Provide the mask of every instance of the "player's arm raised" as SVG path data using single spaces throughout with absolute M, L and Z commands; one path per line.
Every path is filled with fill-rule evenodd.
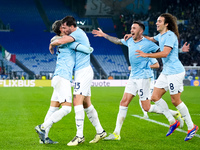
M 110 36 L 102 31 L 99 27 L 98 30 L 94 30 L 93 29 L 92 34 L 94 34 L 94 37 L 103 37 L 111 42 L 116 44 L 123 45 L 121 42 L 121 40 L 115 37 L 111 36 Z
M 145 36 L 144 37 L 153 42 L 157 42 L 153 37 Z

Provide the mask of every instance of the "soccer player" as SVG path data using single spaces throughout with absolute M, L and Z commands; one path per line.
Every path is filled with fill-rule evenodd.
M 160 46 L 161 52 L 149 54 L 140 50 L 137 50 L 138 54 L 137 52 L 138 57 L 149 58 L 162 58 L 163 64 L 163 70 L 156 82 L 151 99 L 152 100 L 161 108 L 162 108 L 163 113 L 166 117 L 170 123 L 170 127 L 168 133 L 165 135 L 167 136 L 171 135 L 174 131 L 180 124 L 180 122 L 174 119 L 170 112 L 167 104 L 164 100 L 160 99 L 166 92 L 168 90 L 169 90 L 172 102 L 174 106 L 178 109 L 185 121 L 187 125 L 188 129 L 188 133 L 186 137 L 185 136 L 185 141 L 191 140 L 190 139 L 194 136 L 198 129 L 198 126 L 194 124 L 192 120 L 188 109 L 186 105 L 181 100 L 180 95 L 181 97 L 181 92 L 183 92 L 183 81 L 185 74 L 185 70 L 178 57 L 178 41 L 179 35 L 176 17 L 168 13 L 164 13 L 159 16 L 156 23 L 157 27 L 157 31 L 159 31 L 159 34 L 153 37 L 146 37 L 150 40 L 154 42 L 158 41 Z
M 149 94 L 149 98 L 150 100 L 153 92 L 155 82 L 154 77 L 153 69 L 159 68 L 160 65 L 159 64 L 157 60 L 158 59 L 152 58 L 149 61 L 149 63 L 151 70 L 150 88 Z M 184 121 L 179 111 L 175 111 L 170 109 L 170 113 L 180 122 L 180 128 L 183 128 L 184 124 Z M 158 105 L 151 105 L 152 109 L 153 107 L 152 111 L 148 111 L 149 112 L 154 112 L 159 114 L 163 114 L 161 109 L 158 107 L 156 106 Z M 142 107 L 141 101 L 139 99 L 139 103 L 141 108 L 144 115 L 144 116 L 140 118 L 142 119 L 147 119 L 149 118 L 147 112 L 147 111 L 145 111 Z
M 52 85 L 54 89 L 51 99 L 51 102 L 50 107 L 47 113 L 43 124 L 36 126 L 35 129 L 38 134 L 40 139 L 42 143 L 49 144 L 55 144 L 59 142 L 52 141 L 48 136 L 49 131 L 53 123 L 56 123 L 69 113 L 71 112 L 71 105 L 72 101 L 71 90 L 71 84 L 70 82 L 72 78 L 72 74 L 73 68 L 75 64 L 75 50 L 82 50 L 89 53 L 91 52 L 91 48 L 82 45 L 79 43 L 75 42 L 73 43 L 60 45 L 57 52 L 57 60 L 56 67 L 52 81 Z M 56 40 L 61 34 L 63 37 L 63 33 L 61 25 L 61 21 L 56 21 L 52 26 L 53 31 L 57 34 L 57 36 L 52 38 L 51 41 Z M 54 52 L 53 48 L 50 43 L 50 45 L 49 49 L 52 55 Z M 59 109 L 60 105 L 63 106 Z
M 151 105 L 149 99 L 148 101 L 150 87 L 150 83 L 149 80 L 151 76 L 151 69 L 149 63 L 148 65 L 149 59 L 143 58 L 145 59 L 140 59 L 136 58 L 136 52 L 135 51 L 139 49 L 144 52 L 149 53 L 156 52 L 159 48 L 156 44 L 143 37 L 143 33 L 145 29 L 145 26 L 140 22 L 134 21 L 131 27 L 131 31 L 132 37 L 126 41 L 123 39 L 119 39 L 115 37 L 110 36 L 106 34 L 99 28 L 97 29 L 99 30 L 93 30 L 92 33 L 93 33 L 95 37 L 103 37 L 112 42 L 116 44 L 124 45 L 128 46 L 129 54 L 129 59 L 131 66 L 131 73 L 125 89 L 123 97 L 121 101 L 117 118 L 116 125 L 114 132 L 104 139 L 109 140 L 119 140 L 121 139 L 120 134 L 121 128 L 122 126 L 127 113 L 128 107 L 129 104 L 136 95 L 138 93 L 140 99 L 142 104 L 142 106 L 145 111 L 156 112 L 156 108 L 159 108 L 157 107 L 153 108 L 153 105 Z
M 91 143 L 95 143 L 104 138 L 107 134 L 103 128 L 102 127 L 99 120 L 97 112 L 93 105 L 92 105 L 90 97 L 91 97 L 91 85 L 93 78 L 93 71 L 90 65 L 90 54 L 88 54 L 76 51 L 76 58 L 74 72 L 75 70 L 74 76 L 75 84 L 73 94 L 74 95 L 73 100 L 74 107 L 77 132 L 76 135 L 73 140 L 66 145 L 71 146 L 75 146 L 84 142 L 85 140 L 84 136 L 83 135 L 83 128 L 85 115 L 84 110 L 85 110 L 89 119 L 95 128 L 97 133 L 94 138 L 94 139 L 89 142 Z M 89 40 L 87 36 L 83 30 L 78 27 L 77 27 L 75 19 L 71 16 L 66 16 L 62 21 L 63 27 L 65 28 L 64 31 L 66 35 L 70 35 L 64 37 L 60 39 L 54 40 L 56 41 L 51 44 L 54 45 L 58 45 L 66 43 L 74 42 L 75 41 L 89 47 L 90 45 Z

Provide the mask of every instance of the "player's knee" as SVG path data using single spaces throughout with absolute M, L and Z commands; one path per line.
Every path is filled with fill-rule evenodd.
M 61 108 L 64 116 L 65 116 L 69 113 L 71 112 L 71 106 L 62 106 L 62 108 Z

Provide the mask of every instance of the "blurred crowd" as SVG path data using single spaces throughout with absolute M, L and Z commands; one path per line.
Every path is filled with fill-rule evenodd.
M 161 11 L 163 12 L 157 11 L 152 11 L 150 8 L 148 13 L 146 14 L 131 14 L 128 12 L 122 13 L 119 17 L 119 23 L 114 27 L 119 31 L 121 31 L 122 35 L 121 34 L 122 38 L 125 34 L 130 33 L 131 26 L 133 21 L 136 20 L 144 21 L 148 22 L 149 28 L 148 35 L 151 36 L 158 34 L 156 30 L 156 25 L 155 25 L 157 18 L 160 14 L 165 13 L 167 12 L 172 14 L 177 17 L 180 36 L 179 41 L 179 48 L 181 48 L 185 42 L 191 43 L 190 44 L 190 52 L 186 53 L 182 53 L 182 52 L 179 53 L 179 57 L 184 66 L 191 66 L 195 65 L 200 66 L 200 29 L 199 31 L 200 25 L 200 1 L 194 0 L 184 0 L 184 3 L 180 0 L 167 0 L 165 6 L 165 10 Z

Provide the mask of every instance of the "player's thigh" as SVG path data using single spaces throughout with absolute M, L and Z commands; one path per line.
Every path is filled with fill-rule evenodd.
M 150 84 L 150 79 L 139 79 L 137 80 L 136 81 L 137 88 L 138 90 L 138 94 L 141 101 L 144 101 L 148 99 L 149 98 Z
M 168 89 L 168 85 L 167 76 L 161 73 L 156 81 L 155 85 L 153 86 L 160 89 L 165 89 L 166 92 Z
M 177 94 L 183 92 L 183 80 L 185 76 L 185 72 L 181 73 L 173 75 L 168 75 L 167 78 L 168 84 L 168 88 L 171 96 L 172 95 Z
M 157 101 L 165 94 L 168 89 L 168 87 L 167 76 L 161 73 L 157 80 L 156 81 L 153 91 L 151 98 L 152 101 Z
M 75 81 L 74 90 L 73 94 L 76 95 L 77 95 L 91 96 L 91 86 L 93 79 L 94 74 L 92 69 L 90 65 L 89 67 L 87 67 L 83 69 L 79 70 L 75 72 Z
M 124 93 L 128 93 L 133 95 L 136 96 L 137 92 L 138 88 L 137 90 L 136 79 L 133 79 L 129 78 L 125 87 Z
M 54 87 L 53 92 L 53 93 L 51 97 L 52 105 L 54 105 L 53 102 L 59 102 L 58 98 L 58 94 L 56 90 L 55 89 Z
M 162 98 L 162 97 L 166 92 L 167 91 L 163 88 L 160 88 L 154 87 L 153 94 L 152 92 L 151 100 L 155 102 Z
M 54 86 L 54 91 L 57 97 L 57 100 L 61 103 L 65 102 L 72 103 L 71 85 L 70 81 L 59 76 L 55 76 L 57 77 L 54 77 L 54 79 L 52 83 L 53 88 Z
M 51 84 L 53 88 L 53 92 L 51 98 L 51 106 L 54 107 L 59 107 L 60 106 L 59 97 L 58 95 L 60 94 L 56 91 L 58 90 L 54 90 L 56 89 L 56 85 L 59 81 L 59 80 L 58 76 L 54 76 L 51 82 Z
M 151 99 L 151 95 L 152 96 L 155 83 L 155 80 L 152 80 L 151 78 L 150 85 L 149 98 L 147 99 Z

